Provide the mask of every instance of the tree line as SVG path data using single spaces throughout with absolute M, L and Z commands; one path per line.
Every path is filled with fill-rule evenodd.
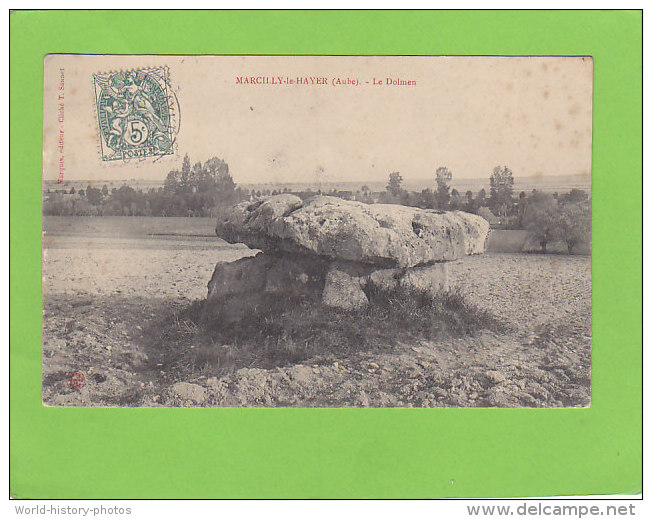
M 91 185 L 75 193 L 73 186 L 68 194 L 76 194 L 76 197 L 70 197 L 60 192 L 48 193 L 43 208 L 45 214 L 67 216 L 75 215 L 90 216 L 213 216 L 220 206 L 229 205 L 248 196 L 236 186 L 229 172 L 228 164 L 220 158 L 214 157 L 203 163 L 197 161 L 193 167 L 187 154 L 184 158 L 181 170 L 169 171 L 163 188 L 152 188 L 145 191 L 126 185 L 109 190 L 105 184 L 101 189 Z
M 496 166 L 489 177 L 490 193 L 482 189 L 475 195 L 469 190 L 463 195 L 455 189 L 451 189 L 452 173 L 447 167 L 436 168 L 434 189 L 428 187 L 420 192 L 409 192 L 401 187 L 403 180 L 399 172 L 394 172 L 389 175 L 386 191 L 377 200 L 382 203 L 396 203 L 416 207 L 443 210 L 462 210 L 482 216 L 495 226 L 505 229 L 520 229 L 527 230 L 532 240 L 539 244 L 543 253 L 547 252 L 548 244 L 557 241 L 564 242 L 570 254 L 576 246 L 583 243 L 590 243 L 591 221 L 591 200 L 586 192 L 575 188 L 566 194 L 540 192 L 535 189 L 528 193 L 521 191 L 516 197 L 514 193 L 514 176 L 512 170 L 506 166 Z
M 373 193 L 365 184 L 357 193 L 333 190 L 324 194 L 360 200 L 369 203 L 394 203 L 416 207 L 443 210 L 462 210 L 483 216 L 495 227 L 506 229 L 525 229 L 545 253 L 550 242 L 559 241 L 564 242 L 570 253 L 578 244 L 590 242 L 591 214 L 591 200 L 585 191 L 574 189 L 565 194 L 550 194 L 537 191 L 514 193 L 514 174 L 507 166 L 496 166 L 489 178 L 490 192 L 481 189 L 476 195 L 470 189 L 463 194 L 451 186 L 453 175 L 448 167 L 436 168 L 433 188 L 409 192 L 402 187 L 403 179 L 399 171 L 390 173 L 385 192 Z M 246 191 L 236 186 L 225 161 L 216 157 L 193 164 L 186 154 L 180 170 L 173 170 L 168 173 L 163 187 L 143 190 L 126 185 L 109 190 L 105 184 L 101 189 L 90 185 L 76 192 L 74 187 L 67 193 L 63 190 L 47 193 L 43 205 L 44 214 L 66 216 L 212 216 L 222 207 L 246 199 L 291 192 L 289 188 Z M 319 191 L 293 192 L 303 198 L 323 193 Z

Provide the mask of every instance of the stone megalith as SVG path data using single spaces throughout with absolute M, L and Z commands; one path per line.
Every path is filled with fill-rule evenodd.
M 389 291 L 402 287 L 424 291 L 433 296 L 448 288 L 448 262 L 467 255 L 484 253 L 489 223 L 479 216 L 459 211 L 445 212 L 387 204 L 367 204 L 326 196 L 317 196 L 304 200 L 292 194 L 281 194 L 253 201 L 243 202 L 222 211 L 217 220 L 216 235 L 231 243 L 243 243 L 262 252 L 253 257 L 244 258 L 232 263 L 218 263 L 208 287 L 208 313 L 230 321 L 246 316 L 246 309 L 256 305 L 271 294 L 288 298 L 309 298 L 322 301 L 325 305 L 351 311 L 359 310 L 368 304 L 369 287 Z

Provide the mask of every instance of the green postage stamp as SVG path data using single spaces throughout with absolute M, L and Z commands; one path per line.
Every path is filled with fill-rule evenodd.
M 103 161 L 142 159 L 174 154 L 174 126 L 175 113 L 172 93 L 169 87 L 169 73 L 167 67 L 150 68 L 115 72 L 93 75 L 95 99 L 99 130 L 101 157 Z

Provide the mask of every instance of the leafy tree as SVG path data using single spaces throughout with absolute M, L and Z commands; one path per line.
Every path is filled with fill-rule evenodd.
M 482 206 L 477 209 L 477 214 L 482 217 L 490 223 L 497 223 L 497 221 L 496 217 L 487 206 Z
M 475 201 L 473 197 L 473 193 L 471 190 L 467 190 L 463 199 L 460 200 L 460 206 L 464 211 L 472 213 L 477 213 L 478 206 L 477 201 Z
M 486 205 L 486 191 L 483 187 L 478 193 L 477 199 L 478 201 L 478 206 L 482 206 Z
M 462 198 L 460 195 L 459 191 L 456 189 L 452 189 L 450 194 L 450 198 L 449 207 L 452 210 L 459 210 L 462 206 Z
M 566 244 L 569 254 L 572 254 L 573 248 L 580 243 L 587 243 L 590 241 L 591 221 L 590 207 L 588 203 L 584 202 L 577 202 L 562 205 L 559 211 L 556 232 L 556 237 L 561 240 Z
M 180 188 L 185 189 L 191 187 L 191 163 L 188 154 L 186 154 L 183 160 L 181 172 L 179 180 Z
M 192 169 L 190 176 L 190 181 L 191 185 L 196 186 L 201 186 L 204 179 L 204 171 L 201 162 L 196 162 Z
M 103 197 L 101 190 L 88 185 L 85 193 L 87 199 L 90 204 L 95 205 L 99 205 L 102 203 Z
M 432 189 L 426 188 L 421 191 L 420 201 L 419 206 L 425 208 L 434 209 L 436 204 L 435 195 Z
M 208 171 L 211 176 L 215 181 L 217 185 L 223 188 L 233 189 L 235 188 L 235 184 L 229 172 L 228 164 L 227 164 L 219 159 L 211 159 L 214 160 L 219 160 L 220 163 L 216 170 L 210 170 L 210 159 L 209 162 L 209 166 Z
M 222 159 L 215 157 L 208 159 L 204 164 L 197 162 L 191 167 L 191 159 L 187 154 L 184 158 L 181 171 L 173 170 L 169 172 L 166 178 L 164 188 L 158 192 L 151 192 L 146 195 L 140 195 L 126 204 L 128 211 L 140 214 L 148 214 L 172 216 L 208 216 L 213 214 L 213 209 L 219 205 L 233 202 L 245 196 L 245 193 L 238 190 L 229 172 L 228 164 Z M 120 200 L 121 206 L 125 208 L 124 200 Z
M 452 172 L 446 167 L 439 167 L 436 171 L 436 178 L 437 190 L 435 194 L 435 197 L 437 208 L 443 210 L 448 207 L 450 199 L 450 183 L 452 179 Z
M 525 213 L 525 211 L 528 205 L 528 199 L 526 194 L 523 190 L 519 195 L 519 199 L 517 203 L 517 220 L 516 227 L 519 229 L 523 229 L 523 220 Z
M 96 206 L 91 205 L 88 200 L 84 199 L 78 199 L 73 202 L 72 213 L 73 215 L 86 216 L 90 216 L 96 214 L 97 210 Z
M 588 201 L 588 194 L 583 190 L 574 188 L 567 194 L 561 195 L 558 200 L 562 203 L 579 203 Z
M 121 208 L 122 215 L 136 215 L 138 212 L 138 203 L 139 197 L 138 192 L 128 185 L 124 184 L 112 195 L 112 199 L 118 202 Z
M 557 202 L 551 195 L 543 193 L 538 193 L 532 196 L 525 210 L 523 218 L 523 226 L 528 230 L 530 237 L 536 241 L 540 245 L 543 252 L 547 253 L 547 244 L 555 239 L 557 233 L 558 217 L 557 219 L 558 206 Z
M 389 182 L 386 188 L 389 193 L 393 196 L 396 197 L 400 195 L 402 190 L 401 186 L 403 181 L 403 179 L 399 172 L 394 172 L 389 175 Z
M 506 166 L 496 166 L 490 178 L 490 204 L 493 210 L 505 218 L 512 205 L 512 197 L 514 180 L 512 171 Z
M 178 171 L 173 170 L 168 173 L 165 182 L 164 187 L 165 191 L 172 193 L 176 193 L 179 189 L 180 185 L 180 175 Z

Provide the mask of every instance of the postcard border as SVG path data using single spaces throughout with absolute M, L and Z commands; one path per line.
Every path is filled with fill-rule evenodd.
M 394 498 L 509 497 L 584 494 L 634 494 L 642 491 L 642 11 L 328 11 L 269 11 L 155 12 L 13 11 L 10 18 L 10 488 L 15 496 L 29 498 Z M 43 138 L 43 59 L 49 53 L 122 54 L 437 55 L 587 55 L 594 57 L 593 164 L 593 405 L 586 409 L 161 409 L 49 408 L 41 406 L 41 197 Z M 128 41 L 115 37 L 115 27 L 132 36 Z

